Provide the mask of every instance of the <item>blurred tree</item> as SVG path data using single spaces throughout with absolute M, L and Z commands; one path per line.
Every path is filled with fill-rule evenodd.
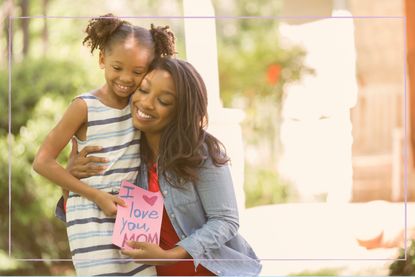
M 20 22 L 21 27 L 23 36 L 23 44 L 22 51 L 23 57 L 26 57 L 28 53 L 30 44 L 30 37 L 29 30 L 30 18 L 28 18 L 29 14 L 29 1 L 27 0 L 20 0 L 20 4 L 19 2 L 21 13 L 21 17 L 27 17 L 21 19 Z
M 46 17 L 48 13 L 48 7 L 49 1 L 47 0 L 42 0 L 42 15 L 44 15 L 42 32 L 42 36 L 43 54 L 45 56 L 47 54 L 49 41 L 48 36 L 49 38 L 48 31 L 48 21 Z
M 253 1 L 246 0 L 234 1 L 225 1 L 214 0 L 218 18 L 217 23 L 220 85 L 221 89 L 221 98 L 225 106 L 243 109 L 246 115 L 245 119 L 242 125 L 245 146 L 249 156 L 246 161 L 247 169 L 245 179 L 245 190 L 247 194 L 248 205 L 278 203 L 287 201 L 290 197 L 288 186 L 273 173 L 277 172 L 278 158 L 281 151 L 280 147 L 279 132 L 282 105 L 284 97 L 284 88 L 285 84 L 299 80 L 306 74 L 312 74 L 313 70 L 305 66 L 303 61 L 306 53 L 301 47 L 293 46 L 286 46 L 281 42 L 278 27 L 281 1 L 273 1 L 265 0 L 259 5 Z M 272 191 L 275 195 L 266 195 Z M 228 18 L 230 13 L 233 18 Z
M 2 52 L 2 56 L 7 57 L 9 57 L 9 45 L 13 40 L 13 32 L 9 33 L 10 23 L 9 18 L 14 15 L 14 9 L 15 9 L 14 5 L 13 0 L 5 0 L 0 7 L 0 27 L 1 27 L 0 31 L 4 34 L 5 42 L 7 42 L 3 45 L 5 46 Z M 13 44 L 11 44 L 10 53 L 10 59 L 13 60 Z M 7 64 L 6 63 L 2 63 L 2 67 L 4 68 Z M 6 59 L 3 60 L 6 61 Z
M 31 117 L 31 113 L 36 104 L 43 95 L 62 95 L 68 102 L 75 95 L 92 88 L 91 82 L 84 76 L 87 76 L 85 69 L 77 63 L 71 61 L 46 59 L 28 59 L 21 63 L 14 65 L 12 69 L 11 80 L 11 112 L 12 134 L 18 134 L 21 126 L 24 126 L 29 118 Z M 0 91 L 4 92 L 8 92 L 8 75 L 6 70 L 0 70 Z M 2 109 L 0 120 L 0 134 L 5 134 L 8 129 L 8 117 L 5 113 L 7 109 Z M 0 93 L 0 103 L 8 103 L 8 93 Z
M 36 31 L 36 26 L 32 26 L 31 22 L 37 20 L 30 17 L 33 14 L 39 14 L 46 15 L 50 1 L 46 0 L 37 1 L 21 0 L 17 1 L 9 0 L 5 0 L 0 5 L 0 31 L 5 34 L 1 38 L 1 44 L 5 46 L 1 50 L 2 55 L 4 54 L 5 59 L 1 59 L 0 68 L 7 68 L 8 47 L 9 39 L 11 42 L 11 58 L 13 62 L 16 54 L 20 60 L 29 55 L 30 51 L 31 45 L 35 43 L 39 36 L 41 37 L 43 44 L 43 53 L 46 55 L 48 39 L 47 18 L 42 18 L 43 22 L 44 22 L 41 34 Z M 14 18 L 10 21 L 11 25 L 11 31 L 9 35 L 9 17 L 17 16 L 22 18 Z M 20 38 L 16 42 L 14 38 Z
M 242 0 L 224 8 L 217 2 L 218 16 L 225 16 L 228 9 L 232 12 L 232 16 L 240 16 L 227 20 L 217 20 L 220 68 L 221 91 L 222 99 L 227 107 L 232 105 L 232 101 L 242 95 L 250 104 L 253 98 L 272 96 L 276 105 L 280 104 L 283 96 L 284 83 L 297 81 L 305 74 L 314 72 L 303 65 L 303 60 L 306 54 L 302 48 L 293 46 L 287 47 L 282 46 L 279 38 L 278 21 L 277 17 L 280 10 L 279 1 L 265 1 L 256 6 L 252 1 Z
M 62 96 L 56 95 L 54 96 L 43 96 L 35 106 L 31 117 L 16 135 L 11 135 L 12 145 L 8 145 L 7 136 L 0 136 L 0 152 L 5 153 L 11 152 L 11 229 L 12 238 L 11 245 L 13 258 L 27 259 L 70 258 L 67 242 L 65 224 L 55 219 L 53 213 L 56 203 L 60 196 L 60 190 L 58 186 L 49 182 L 32 171 L 32 163 L 38 147 L 50 129 L 58 120 L 67 106 L 67 100 Z M 48 262 L 21 263 L 17 272 L 24 273 L 51 274 Z M 0 212 L 1 218 L 8 218 L 8 201 L 0 201 Z M 1 167 L 0 172 L 0 180 L 8 180 L 8 167 Z M 2 220 L 0 224 L 0 230 L 2 234 L 8 234 L 8 221 Z M 0 249 L 8 249 L 8 237 L 3 235 L 0 239 Z M 0 164 L 9 164 L 8 155 L 0 155 Z M 0 186 L 0 195 L 8 195 L 8 185 Z M 68 153 L 66 149 L 59 158 L 59 163 L 65 163 Z M 0 275 L 6 274 L 0 268 Z

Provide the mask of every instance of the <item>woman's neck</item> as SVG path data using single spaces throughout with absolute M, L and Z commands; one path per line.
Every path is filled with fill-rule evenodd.
M 154 134 L 156 135 L 148 134 L 144 133 L 145 137 L 146 137 L 146 141 L 149 148 L 150 160 L 152 163 L 156 162 L 157 158 L 159 155 L 159 151 L 160 135 Z

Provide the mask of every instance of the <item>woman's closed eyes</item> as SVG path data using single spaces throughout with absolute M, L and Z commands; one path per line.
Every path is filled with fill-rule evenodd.
M 157 96 L 157 101 L 163 106 L 169 106 L 173 104 L 173 101 L 165 98 L 170 98 L 170 97 L 167 93 L 158 97 Z M 150 93 L 148 88 L 143 87 L 139 87 L 138 90 L 141 94 L 148 94 Z

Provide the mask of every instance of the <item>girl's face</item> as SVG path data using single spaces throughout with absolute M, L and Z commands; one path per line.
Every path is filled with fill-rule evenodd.
M 133 125 L 145 133 L 155 135 L 153 134 L 160 135 L 165 128 L 171 121 L 173 119 L 177 104 L 177 94 L 172 77 L 166 70 L 156 69 L 147 74 L 136 92 L 132 96 L 131 100 L 132 104 L 132 111 Z
M 112 49 L 100 53 L 99 61 L 100 65 L 105 71 L 105 77 L 109 92 L 119 98 L 128 98 L 137 88 L 148 69 L 148 67 L 153 58 L 153 54 L 152 51 L 137 44 L 136 40 L 130 38 L 121 43 L 116 43 L 110 48 Z

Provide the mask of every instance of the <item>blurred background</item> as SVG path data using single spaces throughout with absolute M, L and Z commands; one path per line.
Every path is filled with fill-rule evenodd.
M 241 231 L 263 261 L 263 275 L 415 275 L 415 246 L 410 239 L 415 239 L 414 204 L 415 197 L 413 151 L 410 127 L 415 122 L 414 101 L 408 97 L 410 90 L 414 90 L 415 6 L 412 0 L 309 0 L 227 0 L 118 0 L 63 1 L 59 0 L 0 0 L 0 99 L 2 106 L 0 113 L 0 217 L 0 275 L 74 275 L 71 263 L 58 260 L 70 258 L 65 225 L 54 217 L 55 204 L 60 196 L 60 188 L 34 173 L 31 167 L 35 153 L 46 135 L 59 119 L 74 96 L 102 85 L 105 79 L 98 65 L 98 54 L 91 55 L 87 47 L 83 46 L 84 30 L 90 17 L 102 15 L 110 12 L 140 26 L 169 25 L 176 34 L 178 57 L 189 60 L 201 73 L 206 82 L 209 94 L 210 131 L 224 142 L 232 160 L 232 171 L 241 217 Z M 66 163 L 69 150 L 68 146 L 58 159 L 62 164 Z M 404 247 L 409 252 L 407 261 L 392 261 L 404 253 Z M 11 111 L 7 108 L 9 101 L 9 80 L 11 84 Z M 9 183 L 11 187 L 11 217 L 9 217 Z M 9 226 L 12 238 L 9 244 Z

